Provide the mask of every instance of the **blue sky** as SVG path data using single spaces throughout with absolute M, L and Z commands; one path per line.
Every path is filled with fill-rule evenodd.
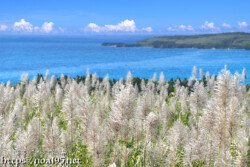
M 3 34 L 88 34 L 114 34 L 118 33 L 133 34 L 190 34 L 209 33 L 222 32 L 243 31 L 248 32 L 250 28 L 250 14 L 249 10 L 250 4 L 250 0 L 243 0 L 239 1 L 233 0 L 206 0 L 208 1 L 194 0 L 111 0 L 26 0 L 0 0 L 0 33 Z

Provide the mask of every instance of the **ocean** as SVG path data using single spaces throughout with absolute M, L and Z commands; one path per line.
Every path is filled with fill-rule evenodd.
M 109 46 L 102 46 L 102 42 L 134 42 L 138 40 L 149 38 L 149 36 L 72 36 L 73 37 L 65 36 L 0 36 L 0 82 L 5 82 L 10 81 L 14 83 L 19 82 L 22 73 L 28 73 L 31 79 L 39 73 L 45 74 L 48 69 L 51 75 L 60 76 L 60 74 L 68 75 L 74 77 L 77 75 L 86 75 L 86 70 L 89 69 L 91 73 L 96 73 L 100 77 L 105 77 L 108 73 L 110 78 L 116 79 L 125 78 L 128 71 L 134 76 L 148 78 L 152 78 L 155 72 L 159 76 L 162 71 L 167 79 L 179 77 L 182 78 L 189 78 L 192 73 L 192 67 L 196 66 L 199 71 L 200 67 L 205 75 L 207 70 L 211 74 L 217 75 L 222 70 L 226 64 L 229 70 L 234 74 L 237 70 L 240 74 L 245 67 L 248 75 L 250 72 L 250 51 L 245 50 L 195 49 L 161 49 L 142 47 L 133 47 L 121 48 Z M 249 77 L 246 82 L 250 83 Z

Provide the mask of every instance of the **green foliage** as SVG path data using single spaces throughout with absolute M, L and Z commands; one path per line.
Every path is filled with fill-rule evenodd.
M 201 35 L 183 36 L 169 36 L 157 37 L 144 40 L 136 42 L 134 45 L 137 46 L 146 46 L 156 48 L 192 48 L 209 49 L 213 48 L 220 49 L 229 49 L 227 48 L 236 49 L 250 49 L 250 33 L 245 33 L 237 32 L 236 33 L 232 33 L 210 34 Z M 126 44 L 122 44 L 124 45 L 119 45 L 125 47 L 126 47 Z M 132 45 L 131 43 L 130 46 Z
M 205 162 L 201 161 L 192 161 L 192 167 L 202 167 L 206 165 Z
M 170 164 L 170 167 L 183 167 L 184 165 L 184 157 L 183 159 L 184 155 L 184 149 L 181 147 L 180 146 L 177 150 L 176 157 L 178 158 L 175 160 L 175 164 Z
M 249 91 L 250 89 L 250 84 L 247 84 L 246 86 L 246 90 Z
M 128 152 L 128 158 L 126 162 L 126 166 L 129 167 L 140 167 L 145 166 L 144 157 L 144 149 L 145 145 L 141 143 L 136 143 L 134 139 L 135 138 L 132 138 L 126 141 L 119 140 L 119 144 L 123 147 L 124 145 Z
M 233 143 L 231 143 L 230 147 L 229 150 L 230 148 L 230 153 L 232 157 L 233 161 L 235 161 L 237 157 L 238 155 L 239 157 L 239 148 L 237 147 L 238 146 Z
M 176 90 L 174 88 L 175 82 L 172 77 L 169 82 L 168 80 L 168 93 L 169 95 Z
M 188 112 L 183 112 L 181 113 L 181 117 L 182 123 L 186 126 L 190 127 L 189 121 L 191 116 L 191 112 L 187 111 Z
M 191 116 L 191 113 L 188 111 L 184 112 L 186 111 L 182 111 L 181 106 L 181 104 L 178 100 L 176 103 L 176 107 L 175 105 L 176 109 L 175 112 L 170 112 L 170 117 L 168 121 L 168 128 L 171 128 L 173 126 L 174 122 L 178 120 L 179 118 L 183 124 L 183 125 L 187 126 L 191 126 L 189 124 L 189 120 Z
M 36 110 L 31 111 L 33 112 L 26 112 L 24 125 L 24 129 L 26 129 L 30 121 L 32 120 L 36 113 Z
M 89 154 L 88 149 L 86 145 L 83 145 L 80 141 L 72 146 L 72 150 L 70 150 L 66 153 L 65 158 L 72 159 L 79 159 L 80 161 L 80 166 L 85 167 L 93 166 L 92 165 L 92 156 Z M 73 164 L 69 166 L 75 167 L 73 166 L 79 166 L 79 163 L 78 165 L 76 164 Z
M 113 149 L 114 145 L 114 141 L 109 141 L 107 145 L 105 145 L 104 149 L 105 151 L 104 156 L 105 154 L 105 158 L 103 159 L 105 159 L 104 164 L 105 166 L 109 166 L 109 165 L 111 162 L 111 157 L 113 153 L 114 149 L 113 151 L 114 147 Z
M 133 145 L 129 148 L 131 149 L 129 153 L 128 159 L 126 163 L 126 166 L 131 167 L 138 167 L 145 166 L 143 159 L 143 148 L 144 146 L 140 144 L 137 144 L 137 146 L 134 142 Z

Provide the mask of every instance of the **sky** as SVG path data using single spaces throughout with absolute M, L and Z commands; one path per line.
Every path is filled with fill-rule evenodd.
M 207 33 L 230 32 L 250 32 L 250 14 L 249 10 L 250 4 L 250 0 L 208 0 L 204 1 L 198 0 L 112 0 L 0 0 L 0 34 L 90 34 L 154 34 L 196 34 Z

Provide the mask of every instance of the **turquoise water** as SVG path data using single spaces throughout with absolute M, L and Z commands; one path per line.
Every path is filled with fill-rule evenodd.
M 58 76 L 62 73 L 73 77 L 77 75 L 85 75 L 87 67 L 91 73 L 97 72 L 98 76 L 103 77 L 108 73 L 111 78 L 116 78 L 125 77 L 128 71 L 131 71 L 132 75 L 140 77 L 151 78 L 155 72 L 159 75 L 162 71 L 168 79 L 172 77 L 174 78 L 178 77 L 182 78 L 191 76 L 192 67 L 202 68 L 204 72 L 208 71 L 212 74 L 217 74 L 227 64 L 228 68 L 233 73 L 237 71 L 241 73 L 243 68 L 246 68 L 248 74 L 250 74 L 250 51 L 242 50 L 218 50 L 196 49 L 157 49 L 142 47 L 121 48 L 100 46 L 102 42 L 133 42 L 137 40 L 148 38 L 141 36 L 130 36 L 112 37 L 108 36 L 90 37 L 47 37 L 43 36 L 29 37 L 0 37 L 0 82 L 18 82 L 22 73 L 24 72 L 28 73 L 30 78 L 40 73 L 44 74 L 47 69 L 54 75 Z

